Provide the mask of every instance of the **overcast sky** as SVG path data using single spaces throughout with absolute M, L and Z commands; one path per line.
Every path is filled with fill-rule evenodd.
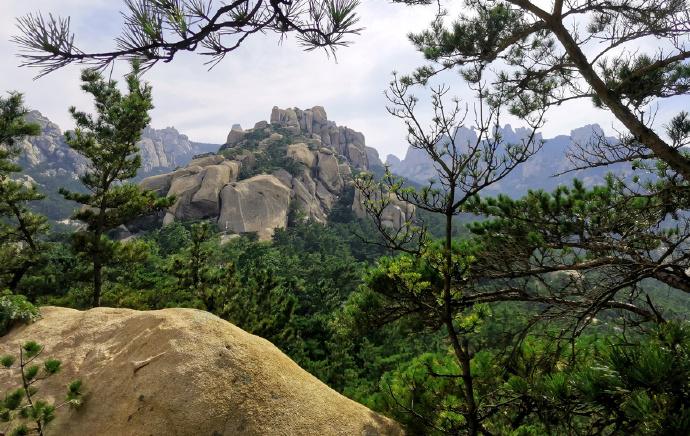
M 173 126 L 194 141 L 222 144 L 232 125 L 238 123 L 244 128 L 252 128 L 255 122 L 268 119 L 273 106 L 307 108 L 324 105 L 329 119 L 365 134 L 367 145 L 378 149 L 383 160 L 389 152 L 403 158 L 407 147 L 403 122 L 387 113 L 383 91 L 388 87 L 393 69 L 406 74 L 424 62 L 408 41 L 405 34 L 427 28 L 434 12 L 434 6 L 409 7 L 380 0 L 363 0 L 359 10 L 360 26 L 367 28 L 361 35 L 352 37 L 354 44 L 337 52 L 337 63 L 322 51 L 304 52 L 290 36 L 281 46 L 277 35 L 256 35 L 209 72 L 202 56 L 184 53 L 171 63 L 157 65 L 143 77 L 152 84 L 155 109 L 151 114 L 153 128 Z M 15 18 L 38 11 L 70 17 L 76 45 L 84 50 L 108 50 L 114 47 L 113 39 L 120 34 L 123 20 L 119 13 L 124 3 L 115 0 L 23 0 L 19 1 L 0 1 L 0 90 L 23 92 L 28 106 L 39 111 L 66 130 L 74 126 L 66 109 L 73 105 L 83 110 L 91 110 L 91 100 L 79 90 L 79 66 L 67 67 L 34 81 L 37 70 L 19 66 L 16 46 L 8 40 L 17 33 Z M 582 101 L 551 110 L 548 114 L 548 122 L 542 130 L 545 138 L 569 133 L 570 129 L 597 122 L 609 133 L 613 133 L 613 117 L 604 111 L 594 109 L 590 102 Z M 452 93 L 472 102 L 457 75 L 449 74 L 441 79 L 452 86 Z M 690 98 L 685 96 L 660 109 L 660 119 L 690 105 Z M 118 79 L 127 69 L 123 62 L 112 75 Z M 505 120 L 515 126 L 521 124 L 513 120 Z

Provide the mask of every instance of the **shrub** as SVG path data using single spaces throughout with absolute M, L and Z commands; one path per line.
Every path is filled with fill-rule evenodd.
M 20 321 L 28 324 L 40 318 L 40 314 L 34 305 L 27 301 L 26 297 L 22 295 L 13 295 L 10 291 L 6 290 L 0 293 L 0 336 L 6 334 L 14 321 Z

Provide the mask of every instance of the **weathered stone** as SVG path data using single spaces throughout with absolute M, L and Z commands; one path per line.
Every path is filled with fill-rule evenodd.
M 264 120 L 265 121 L 260 121 L 255 124 L 254 126 L 254 130 L 257 130 L 266 128 L 268 126 L 268 122 Z
M 301 131 L 299 125 L 294 125 L 286 127 L 286 129 L 289 134 L 293 136 L 297 136 L 300 135 Z
M 369 166 L 369 163 L 366 149 L 359 143 L 349 143 L 347 146 L 347 156 L 352 163 L 358 168 L 365 170 L 367 170 Z
M 316 196 L 320 203 L 321 207 L 324 211 L 326 215 L 329 213 L 337 201 L 337 196 L 329 190 L 321 180 L 316 180 Z
M 40 320 L 31 325 L 18 325 L 0 340 L 0 355 L 16 355 L 21 345 L 34 339 L 43 346 L 43 357 L 62 361 L 62 371 L 40 382 L 40 397 L 57 402 L 64 398 L 65 386 L 73 380 L 82 380 L 87 397 L 80 408 L 61 407 L 48 427 L 47 434 L 115 436 L 128 435 L 165 436 L 174 435 L 358 435 L 402 435 L 403 431 L 396 423 L 337 393 L 299 367 L 267 340 L 249 334 L 210 313 L 199 310 L 175 308 L 158 311 L 138 311 L 126 309 L 100 308 L 84 311 L 53 307 L 42 307 Z M 0 371 L 0 384 L 5 392 L 20 388 L 21 379 L 14 370 Z
M 283 183 L 287 188 L 291 188 L 293 176 L 287 171 L 281 168 L 279 168 L 273 172 L 273 176 L 275 177 Z
M 226 144 L 231 144 L 229 145 L 235 144 L 242 140 L 246 134 L 247 133 L 246 131 L 238 130 L 231 130 L 228 134 L 226 140 Z
M 225 157 L 221 155 L 213 155 L 209 156 L 198 158 L 191 161 L 186 167 L 187 168 L 191 167 L 198 166 L 203 168 L 210 165 L 215 165 L 219 164 L 225 160 Z
M 292 109 L 291 108 L 287 108 L 286 110 L 285 108 L 285 116 L 286 120 L 285 121 L 289 123 L 289 122 L 293 121 L 297 123 L 298 123 L 298 120 L 296 112 Z
M 346 132 L 346 128 L 344 128 L 340 127 L 338 130 L 339 132 L 338 143 L 343 145 L 347 144 Z
M 142 190 L 151 190 L 156 192 L 160 196 L 166 195 L 170 188 L 171 183 L 172 179 L 172 172 L 167 174 L 163 174 L 150 177 L 144 179 L 139 182 L 138 185 Z
M 213 165 L 206 168 L 207 171 L 203 179 L 201 186 L 191 199 L 191 204 L 207 216 L 217 216 L 220 210 L 219 205 L 219 195 L 222 188 L 230 182 L 230 175 L 231 171 L 229 167 L 224 165 Z
M 237 161 L 230 161 L 226 160 L 219 164 L 227 167 L 230 169 L 229 182 L 233 182 L 236 181 L 239 175 L 240 170 L 242 166 L 241 162 Z
M 255 165 L 256 161 L 256 157 L 251 151 L 247 150 L 243 150 L 241 154 L 235 156 L 235 159 L 241 163 L 244 168 L 251 169 Z
M 274 106 L 271 113 L 270 119 L 270 123 L 272 124 L 277 123 L 281 121 L 281 110 L 276 106 Z
M 319 151 L 318 160 L 318 179 L 323 182 L 327 189 L 333 193 L 341 194 L 340 193 L 343 187 L 343 181 L 340 175 L 339 166 L 337 159 L 332 153 L 330 155 Z
M 249 179 L 228 185 L 221 191 L 221 209 L 217 227 L 222 231 L 232 231 L 236 233 L 251 232 L 257 232 L 261 241 L 270 240 L 276 227 L 285 228 L 286 224 L 290 198 L 290 190 L 273 175 L 259 175 Z
M 283 135 L 276 133 L 272 133 L 269 138 L 267 138 L 269 141 L 274 142 L 281 141 L 284 137 Z
M 191 174 L 199 174 L 205 172 L 204 168 L 197 166 L 187 166 L 187 167 L 174 171 L 167 175 L 171 177 L 171 183 L 175 179 L 180 177 L 184 177 Z
M 322 207 L 320 202 L 316 195 L 316 183 L 312 180 L 307 171 L 303 171 L 301 174 L 293 178 L 292 183 L 294 198 L 298 200 L 300 208 L 306 214 L 308 218 L 316 222 L 325 223 L 327 219 L 327 214 Z
M 193 196 L 200 188 L 203 178 L 203 174 L 199 173 L 175 178 L 172 182 L 168 195 L 177 195 L 178 199 L 176 203 L 170 208 L 170 212 L 174 214 L 176 218 L 183 220 L 201 219 L 205 216 L 203 212 L 190 204 Z
M 325 125 L 327 122 L 327 116 L 325 110 L 322 106 L 316 106 L 311 109 L 313 116 L 313 122 L 321 125 Z
M 296 162 L 303 163 L 310 167 L 314 166 L 315 157 L 311 150 L 309 150 L 308 146 L 302 142 L 298 144 L 292 144 L 287 147 L 286 154 L 287 158 L 292 158 Z
M 307 134 L 311 135 L 313 132 L 313 112 L 310 110 L 305 110 L 304 115 L 305 124 L 306 128 L 305 129 L 307 133 Z
M 331 128 L 329 131 L 330 136 L 330 140 L 331 146 L 335 147 L 339 144 L 340 138 L 340 131 L 337 129 Z
M 339 164 L 339 171 L 341 175 L 346 176 L 350 176 L 352 175 L 352 171 L 349 165 L 345 163 L 341 164 Z
M 321 133 L 321 139 L 322 143 L 326 146 L 330 146 L 331 145 L 329 127 L 327 126 L 323 126 L 320 131 Z
M 175 219 L 175 217 L 173 213 L 167 212 L 164 217 L 162 222 L 162 226 L 164 227 L 173 223 Z
M 367 153 L 367 157 L 368 163 L 369 168 L 376 166 L 383 166 L 383 162 L 380 159 L 378 152 L 375 148 L 371 147 L 365 147 Z
M 381 217 L 382 221 L 390 223 L 390 224 L 386 226 L 397 229 L 401 228 L 405 222 L 405 215 L 401 208 L 395 204 L 391 203 L 388 207 L 384 208 Z

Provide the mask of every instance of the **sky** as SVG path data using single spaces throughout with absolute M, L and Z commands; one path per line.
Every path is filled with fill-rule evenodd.
M 324 107 L 330 120 L 364 133 L 367 145 L 377 148 L 383 160 L 389 153 L 403 158 L 407 149 L 405 126 L 401 120 L 390 115 L 386 109 L 388 102 L 383 93 L 390 83 L 392 70 L 407 74 L 425 62 L 407 39 L 406 34 L 424 30 L 432 20 L 436 6 L 406 6 L 381 0 L 363 0 L 358 9 L 360 20 L 358 27 L 366 28 L 361 35 L 351 37 L 353 45 L 337 50 L 337 61 L 322 51 L 305 52 L 291 35 L 281 43 L 278 34 L 255 35 L 211 70 L 204 63 L 208 58 L 185 52 L 168 64 L 160 63 L 143 76 L 152 85 L 155 109 L 151 112 L 153 128 L 175 127 L 194 141 L 222 144 L 234 123 L 250 129 L 257 121 L 268 120 L 273 106 L 306 109 L 318 105 Z M 24 93 L 27 106 L 40 112 L 65 130 L 75 127 L 67 110 L 71 105 L 83 110 L 92 110 L 92 100 L 79 89 L 79 65 L 68 66 L 36 80 L 37 69 L 21 67 L 17 46 L 8 40 L 17 33 L 16 17 L 38 12 L 70 17 L 76 45 L 85 51 L 94 50 L 103 51 L 115 48 L 113 40 L 121 33 L 123 2 L 116 0 L 24 0 L 0 2 L 0 91 L 18 91 Z M 609 135 L 619 126 L 608 112 L 595 109 L 589 101 L 579 101 L 562 105 L 549 111 L 546 124 L 541 130 L 545 138 L 569 133 L 572 129 L 598 122 Z M 437 80 L 449 85 L 452 93 L 471 105 L 473 98 L 456 73 L 448 73 Z M 659 120 L 667 119 L 670 114 L 690 105 L 690 97 L 684 96 L 660 108 Z M 419 96 L 422 118 L 429 120 L 427 90 L 421 89 L 414 93 Z M 113 78 L 119 79 L 128 71 L 125 62 L 120 62 L 111 73 Z M 522 125 L 518 120 L 505 119 L 514 127 Z

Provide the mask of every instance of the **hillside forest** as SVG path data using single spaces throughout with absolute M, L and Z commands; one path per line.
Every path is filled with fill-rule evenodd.
M 38 17 L 26 17 L 19 43 L 37 53 L 28 62 L 43 62 L 46 74 L 79 58 L 103 65 L 138 52 L 149 56 L 131 62 L 132 71 L 120 84 L 92 69 L 82 70 L 82 90 L 94 101 L 95 113 L 68 108 L 77 128 L 65 135 L 65 143 L 88 162 L 76 183 L 58 188 L 61 196 L 73 206 L 77 230 L 55 225 L 40 211 L 46 194 L 22 178 L 20 140 L 40 133 L 18 91 L 0 99 L 0 311 L 0 336 L 17 321 L 37 321 L 39 306 L 54 305 L 86 310 L 101 306 L 148 310 L 182 307 L 207 311 L 273 343 L 297 364 L 340 393 L 403 424 L 411 435 L 690 435 L 690 254 L 688 243 L 690 236 L 690 114 L 681 110 L 660 127 L 650 114 L 658 104 L 690 92 L 690 55 L 683 44 L 690 31 L 687 3 L 683 1 L 657 2 L 640 0 L 552 2 L 552 10 L 517 1 L 467 1 L 467 11 L 450 25 L 442 13 L 427 31 L 409 37 L 428 62 L 410 75 L 395 74 L 387 93 L 390 113 L 404 122 L 410 147 L 426 156 L 434 176 L 425 184 L 405 180 L 389 166 L 354 165 L 350 157 L 327 150 L 318 132 L 310 137 L 280 117 L 244 133 L 243 140 L 198 157 L 221 156 L 218 161 L 238 162 L 236 183 L 279 173 L 291 178 L 316 172 L 288 151 L 300 144 L 310 153 L 349 167 L 323 219 L 318 219 L 297 200 L 290 201 L 283 224 L 269 232 L 224 232 L 217 216 L 160 222 L 187 198 L 134 181 L 143 164 L 136 145 L 149 122 L 154 92 L 141 75 L 158 60 L 170 60 L 181 47 L 192 50 L 218 25 L 193 18 L 195 2 L 148 2 L 160 20 L 178 31 L 179 42 L 153 38 L 147 16 L 134 14 L 127 31 L 136 33 L 116 52 L 92 55 L 75 50 L 56 27 L 41 27 Z M 566 153 L 571 166 L 558 174 L 561 180 L 573 171 L 630 164 L 628 173 L 609 171 L 600 185 L 573 178 L 546 191 L 537 187 L 514 199 L 491 188 L 545 153 L 539 131 L 550 108 L 581 97 L 613 113 L 625 128 L 616 139 L 596 135 L 586 143 L 573 143 Z M 333 22 L 315 32 L 291 15 L 277 15 L 276 21 L 253 30 L 296 31 L 306 44 L 333 49 L 353 30 L 355 1 L 338 4 L 315 18 Z M 434 79 L 449 68 L 477 95 L 472 109 L 450 97 L 448 85 L 434 86 Z M 656 52 L 617 52 L 613 48 L 650 36 L 671 41 Z M 505 112 L 527 124 L 519 137 L 504 139 L 499 126 Z M 415 92 L 428 91 L 434 114 L 430 123 L 419 115 Z M 393 223 L 390 213 L 394 207 L 415 211 L 412 217 Z M 121 228 L 137 224 L 136 238 L 122 238 Z M 208 43 L 220 58 L 230 51 L 220 43 Z M 582 33 L 566 26 L 571 16 L 582 21 Z M 472 141 L 457 133 L 470 124 L 476 133 Z M 0 418 L 10 420 L 7 395 Z M 591 41 L 603 42 L 592 61 Z M 31 417 L 40 427 L 47 415 Z

